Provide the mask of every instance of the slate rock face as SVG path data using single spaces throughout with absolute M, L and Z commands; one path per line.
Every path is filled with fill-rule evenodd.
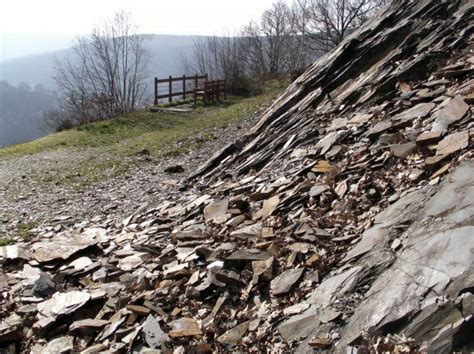
M 330 53 L 317 61 L 276 100 L 254 127 L 234 143 L 220 151 L 191 176 L 156 194 L 156 203 L 127 211 L 129 216 L 122 221 L 105 214 L 63 226 L 39 225 L 33 238 L 0 248 L 0 346 L 24 352 L 202 352 L 311 352 L 315 351 L 442 352 L 473 349 L 474 281 L 473 273 L 474 223 L 473 99 L 473 1 L 399 0 L 368 21 Z
M 409 228 L 399 236 L 403 243 L 403 251 L 398 254 L 393 264 L 380 274 L 373 284 L 342 333 L 342 338 L 339 346 L 342 352 L 345 345 L 356 343 L 361 333 L 371 328 L 379 328 L 387 330 L 392 325 L 401 333 L 411 336 L 415 336 L 420 340 L 421 350 L 430 350 L 446 352 L 460 348 L 453 348 L 453 337 L 463 326 L 467 327 L 471 326 L 472 312 L 465 317 L 456 306 L 469 293 L 474 281 L 474 264 L 472 260 L 474 252 L 474 228 L 472 224 L 474 217 L 474 188 L 472 177 L 474 170 L 474 163 L 470 162 L 462 165 L 440 187 L 433 196 L 424 201 L 424 196 L 433 193 L 428 186 L 418 198 L 418 202 L 423 202 L 424 207 L 415 214 Z M 384 240 L 377 240 L 377 245 L 359 261 L 360 265 L 371 263 L 374 259 Z M 451 328 L 454 322 L 458 328 Z M 396 208 L 391 211 L 397 215 Z M 439 317 L 438 321 L 432 320 Z

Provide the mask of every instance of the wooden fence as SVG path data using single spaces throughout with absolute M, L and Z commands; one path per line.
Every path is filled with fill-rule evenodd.
M 161 100 L 166 99 L 170 104 L 175 96 L 183 100 L 188 96 L 194 97 L 195 105 L 197 102 L 197 98 L 201 96 L 205 104 L 221 100 L 221 97 L 227 99 L 226 80 L 218 80 L 208 81 L 208 74 L 200 75 L 197 74 L 193 76 L 174 77 L 170 76 L 166 79 L 159 79 L 155 77 L 154 82 L 154 104 L 157 105 Z M 162 92 L 166 90 L 166 94 Z
M 193 76 L 188 76 L 184 75 L 181 77 L 174 77 L 170 76 L 166 79 L 159 79 L 155 77 L 154 82 L 154 93 L 155 98 L 154 100 L 154 104 L 157 105 L 161 99 L 167 99 L 171 103 L 174 97 L 179 97 L 185 100 L 187 95 L 192 95 L 194 96 L 196 89 L 204 86 L 204 83 L 208 81 L 208 75 L 199 75 L 197 74 Z M 177 83 L 180 84 L 180 88 L 176 91 L 174 91 L 173 83 Z M 160 94 L 160 85 L 166 89 L 167 93 Z
M 211 102 L 221 101 L 221 94 L 225 100 L 227 99 L 226 80 L 216 80 L 212 81 L 206 81 L 203 88 L 196 90 L 194 97 L 194 101 L 197 105 L 197 98 L 202 97 L 205 105 Z

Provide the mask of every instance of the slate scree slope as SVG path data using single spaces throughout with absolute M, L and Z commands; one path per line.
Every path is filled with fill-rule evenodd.
M 163 192 L 157 205 L 146 205 L 119 221 L 109 219 L 106 214 L 72 225 L 57 224 L 38 228 L 35 238 L 0 248 L 0 344 L 9 352 L 156 352 L 311 352 L 426 351 L 434 353 L 474 349 L 474 165 L 472 152 L 474 85 L 474 1 L 403 0 L 394 2 L 345 40 L 339 47 L 310 66 L 263 115 L 253 129 L 218 153 L 188 179 Z

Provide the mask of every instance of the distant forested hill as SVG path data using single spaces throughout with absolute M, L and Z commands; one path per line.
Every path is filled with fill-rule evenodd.
M 44 135 L 40 122 L 43 112 L 52 109 L 58 100 L 57 95 L 53 91 L 57 88 L 53 79 L 55 58 L 61 58 L 72 50 L 66 49 L 35 55 L 27 56 L 0 62 L 0 147 L 33 139 Z M 150 40 L 145 42 L 150 52 L 149 77 L 148 101 L 152 98 L 153 90 L 152 85 L 154 76 L 164 77 L 183 74 L 180 59 L 183 55 L 188 55 L 192 52 L 193 44 L 197 36 L 150 35 Z
M 5 80 L 15 85 L 21 82 L 27 83 L 31 85 L 41 84 L 48 88 L 55 89 L 55 84 L 52 78 L 54 71 L 54 62 L 55 58 L 60 58 L 70 52 L 70 48 L 64 50 L 54 51 L 36 55 L 21 57 L 0 62 L 0 81 Z M 151 78 L 155 76 L 165 77 L 171 75 L 178 75 L 183 74 L 180 59 L 182 55 L 191 54 L 194 40 L 199 36 L 150 35 L 150 40 L 146 41 L 146 45 L 150 51 L 151 56 L 150 60 L 149 73 Z
M 33 87 L 25 83 L 21 83 L 16 86 L 12 85 L 5 81 L 0 81 L 0 147 L 25 141 L 37 138 L 45 134 L 40 122 L 41 115 L 43 111 L 53 108 L 57 103 L 58 98 L 55 92 L 48 89 L 41 85 L 36 85 Z

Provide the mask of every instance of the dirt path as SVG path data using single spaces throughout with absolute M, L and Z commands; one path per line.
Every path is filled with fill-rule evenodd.
M 72 223 L 98 215 L 114 217 L 125 217 L 144 204 L 152 205 L 156 197 L 164 192 L 178 190 L 177 184 L 217 151 L 232 141 L 253 124 L 255 117 L 249 117 L 224 129 L 216 129 L 214 133 L 215 139 L 205 142 L 202 147 L 187 154 L 175 157 L 151 158 L 144 156 L 131 157 L 138 166 L 116 177 L 110 177 L 111 171 L 107 171 L 101 180 L 90 185 L 79 188 L 75 185 L 64 185 L 56 186 L 49 183 L 46 189 L 41 181 L 58 170 L 68 169 L 89 159 L 100 157 L 100 152 L 92 148 L 46 152 L 0 160 L 0 236 L 16 237 L 20 228 L 29 228 L 42 224 L 53 224 L 59 220 L 63 223 Z M 168 166 L 181 165 L 185 170 L 181 173 L 171 174 L 163 172 Z

